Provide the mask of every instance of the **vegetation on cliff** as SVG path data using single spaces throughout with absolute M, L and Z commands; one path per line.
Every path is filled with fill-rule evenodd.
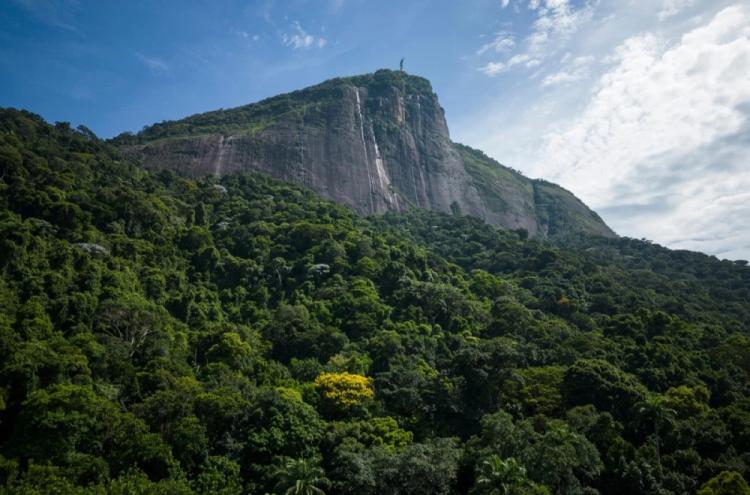
M 175 121 L 165 121 L 144 127 L 138 134 L 123 133 L 114 138 L 112 143 L 122 145 L 144 144 L 155 140 L 178 137 L 182 138 L 210 134 L 222 134 L 227 135 L 262 128 L 290 114 L 307 115 L 315 112 L 309 112 L 342 97 L 344 89 L 350 86 L 367 87 L 375 97 L 385 95 L 391 87 L 399 88 L 406 94 L 433 95 L 431 84 L 427 79 L 395 71 L 382 69 L 374 73 L 348 77 L 335 78 L 311 87 L 268 98 L 258 102 L 234 108 L 217 110 L 194 115 Z M 321 120 L 324 115 L 317 115 Z

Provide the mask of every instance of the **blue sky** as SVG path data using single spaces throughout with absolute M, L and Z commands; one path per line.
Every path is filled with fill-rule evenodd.
M 212 109 L 236 106 L 339 76 L 369 72 L 384 67 L 396 68 L 404 56 L 407 71 L 430 79 L 443 104 L 454 139 L 478 148 L 528 175 L 558 182 L 578 195 L 622 235 L 647 238 L 671 247 L 699 250 L 729 259 L 750 258 L 750 7 L 746 0 L 360 0 L 168 1 L 4 0 L 0 5 L 0 105 L 29 109 L 51 120 L 84 124 L 105 138 L 146 125 Z
M 0 20 L 3 26 L 0 60 L 3 73 L 1 104 L 30 108 L 50 119 L 84 123 L 105 138 L 126 130 L 138 130 L 146 124 L 222 107 L 232 107 L 316 83 L 331 77 L 370 72 L 383 67 L 397 68 L 400 58 L 405 56 L 407 71 L 431 78 L 446 107 L 459 109 L 476 103 L 472 95 L 486 91 L 498 83 L 471 69 L 472 63 L 464 58 L 477 50 L 481 33 L 493 33 L 517 15 L 503 10 L 497 0 L 475 1 L 470 7 L 454 0 L 420 1 L 309 0 L 305 1 L 158 1 L 11 0 L 3 2 Z M 520 17 L 532 17 L 531 11 Z

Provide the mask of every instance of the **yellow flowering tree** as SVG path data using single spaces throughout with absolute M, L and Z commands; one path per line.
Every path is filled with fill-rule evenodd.
M 372 384 L 372 379 L 361 375 L 344 372 L 338 372 L 334 373 L 322 373 L 315 380 L 315 386 L 325 401 L 331 403 L 340 409 L 347 410 L 361 406 L 370 400 L 374 397 L 374 392 Z

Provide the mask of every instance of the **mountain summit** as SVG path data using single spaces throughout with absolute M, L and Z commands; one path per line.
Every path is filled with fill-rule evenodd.
M 529 179 L 491 159 L 481 152 L 451 141 L 443 110 L 428 80 L 398 71 L 380 70 L 372 74 L 329 80 L 318 85 L 233 109 L 213 111 L 146 127 L 137 135 L 125 134 L 114 138 L 129 154 L 140 157 L 147 168 L 174 168 L 194 176 L 213 174 L 218 176 L 249 170 L 258 170 L 280 179 L 303 185 L 334 201 L 348 205 L 364 214 L 420 208 L 471 215 L 501 227 L 527 230 L 530 235 L 543 238 L 579 233 L 613 236 L 612 232 L 598 216 L 567 190 L 545 181 Z

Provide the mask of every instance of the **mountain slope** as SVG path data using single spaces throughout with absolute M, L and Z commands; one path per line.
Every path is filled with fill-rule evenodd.
M 456 144 L 464 162 L 465 167 L 486 206 L 487 210 L 493 212 L 492 224 L 514 229 L 519 228 L 527 230 L 530 234 L 541 237 L 559 238 L 578 234 L 597 235 L 605 237 L 613 237 L 614 233 L 595 212 L 591 210 L 570 192 L 559 186 L 544 180 L 531 180 L 514 170 L 503 166 L 480 151 L 464 145 Z
M 313 483 L 329 495 L 423 494 L 460 495 L 493 493 L 659 495 L 695 493 L 704 483 L 743 485 L 750 472 L 750 267 L 696 253 L 673 251 L 638 240 L 580 235 L 562 239 L 563 248 L 468 217 L 415 209 L 364 218 L 305 189 L 255 173 L 190 179 L 170 171 L 147 171 L 86 130 L 48 124 L 31 113 L 0 109 L 0 493 L 97 495 L 104 493 L 245 494 L 282 493 L 295 484 Z
M 571 194 L 552 184 L 529 180 L 483 155 L 451 141 L 443 110 L 427 79 L 381 69 L 374 74 L 329 80 L 319 85 L 234 109 L 204 113 L 173 122 L 166 122 L 148 127 L 136 135 L 122 135 L 115 139 L 132 155 L 140 157 L 148 168 L 175 168 L 194 176 L 210 174 L 219 176 L 247 170 L 258 170 L 280 179 L 303 185 L 334 201 L 348 205 L 365 214 L 399 211 L 414 207 L 475 216 L 495 225 L 513 229 L 524 228 L 533 236 L 545 237 L 583 232 L 609 236 L 615 235 L 596 215 Z

